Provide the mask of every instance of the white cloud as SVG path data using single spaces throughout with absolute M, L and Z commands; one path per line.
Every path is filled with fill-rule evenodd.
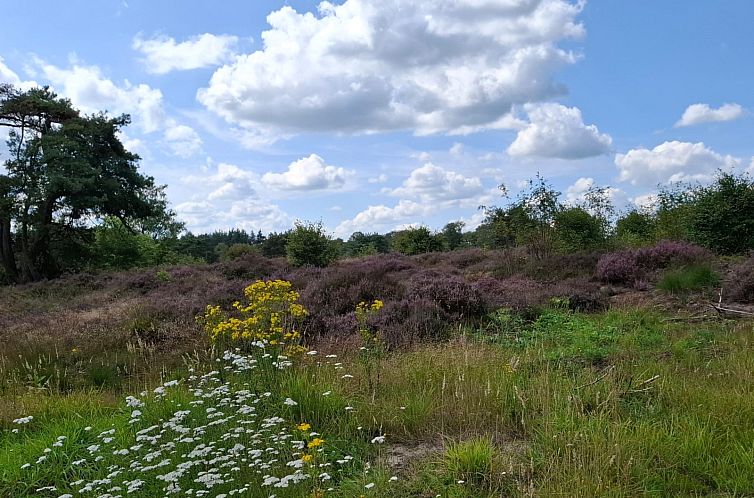
M 261 200 L 234 201 L 228 214 L 229 226 L 241 228 L 251 231 L 261 230 L 264 232 L 281 231 L 286 230 L 291 227 L 292 222 L 291 217 L 278 206 L 274 204 Z
M 529 118 L 529 123 L 519 131 L 515 140 L 507 149 L 508 154 L 515 156 L 549 157 L 567 159 L 579 159 L 609 153 L 612 140 L 609 135 L 601 133 L 595 125 L 584 125 L 581 112 L 576 106 L 571 108 L 555 103 L 544 104 L 528 104 L 524 106 Z
M 372 177 L 368 179 L 368 183 L 374 184 L 375 183 L 383 183 L 387 182 L 389 178 L 386 174 L 382 173 L 376 177 Z
M 336 227 L 335 234 L 339 237 L 346 237 L 356 231 L 364 231 L 368 232 L 393 230 L 401 224 L 416 223 L 417 219 L 432 213 L 436 209 L 429 205 L 408 200 L 400 200 L 393 208 L 383 205 L 372 205 L 357 214 L 353 219 L 345 220 Z
M 182 180 L 184 183 L 213 188 L 207 197 L 209 201 L 222 200 L 233 200 L 253 198 L 257 197 L 256 192 L 256 187 L 259 183 L 258 177 L 255 173 L 242 169 L 236 165 L 224 163 L 219 163 L 214 174 L 200 176 L 194 175 L 185 176 Z
M 724 156 L 706 147 L 702 142 L 696 143 L 669 141 L 661 144 L 650 150 L 645 148 L 633 149 L 624 154 L 616 154 L 615 163 L 620 171 L 620 181 L 626 181 L 634 185 L 652 186 L 670 182 L 699 180 L 704 181 L 709 180 L 716 170 L 722 168 L 732 168 L 738 166 L 739 160 L 729 155 Z
M 302 158 L 289 164 L 287 171 L 283 173 L 265 173 L 262 177 L 262 182 L 271 187 L 283 190 L 333 190 L 342 188 L 353 172 L 340 167 L 325 164 L 324 159 L 314 153 L 309 156 Z
M 5 64 L 2 56 L 0 56 L 0 83 L 8 83 L 21 90 L 27 90 L 34 87 L 39 86 L 35 81 L 27 81 L 23 80 L 12 70 Z
M 471 198 L 477 205 L 481 203 L 479 198 L 486 193 L 481 181 L 478 177 L 467 177 L 459 173 L 448 170 L 427 162 L 424 166 L 414 169 L 400 187 L 384 191 L 390 195 L 405 198 L 416 198 L 426 203 L 431 203 L 442 201 L 460 202 Z
M 277 205 L 257 199 L 249 199 L 242 201 L 237 201 L 231 204 L 229 208 L 220 207 L 208 201 L 191 201 L 178 204 L 175 209 L 179 219 L 185 222 L 189 231 L 204 232 L 234 228 L 241 228 L 251 231 L 263 230 L 263 232 L 280 231 L 290 228 L 291 222 L 291 217 Z
M 597 187 L 595 180 L 590 177 L 581 177 L 572 184 L 567 187 L 565 194 L 565 200 L 569 205 L 578 206 L 586 201 L 586 195 L 590 189 Z M 605 192 L 608 198 L 615 207 L 623 207 L 629 200 L 625 193 L 622 189 L 615 187 L 606 187 Z
M 464 145 L 461 143 L 457 142 L 453 144 L 453 146 L 449 149 L 449 153 L 452 155 L 462 155 L 464 151 Z
M 163 137 L 167 145 L 174 154 L 182 158 L 188 158 L 193 156 L 202 151 L 202 140 L 194 129 L 186 125 L 180 125 L 173 123 L 167 127 Z
M 215 71 L 207 87 L 199 90 L 197 98 L 205 106 L 231 123 L 261 135 L 331 131 L 353 133 L 408 129 L 420 134 L 444 132 L 468 132 L 509 125 L 512 105 L 552 98 L 565 90 L 551 78 L 558 68 L 576 61 L 577 55 L 557 47 L 560 41 L 581 37 L 584 29 L 576 20 L 584 2 L 571 3 L 564 0 L 437 0 L 430 2 L 406 2 L 402 0 L 346 0 L 343 4 L 319 3 L 319 14 L 299 13 L 288 5 L 268 15 L 269 30 L 262 33 L 263 49 L 242 55 Z
M 694 125 L 702 123 L 726 121 L 734 120 L 743 116 L 744 112 L 743 108 L 739 104 L 731 103 L 722 104 L 718 109 L 712 108 L 707 104 L 697 103 L 687 107 L 680 120 L 675 123 L 674 127 L 681 127 Z
M 229 35 L 217 35 L 205 33 L 200 35 L 194 36 L 185 41 L 177 43 L 173 37 L 161 36 L 150 39 L 144 39 L 138 36 L 134 39 L 132 47 L 144 55 L 144 62 L 149 72 L 159 74 L 164 74 L 174 70 L 188 70 L 216 66 L 231 60 L 235 52 L 238 42 L 238 37 Z
M 91 113 L 106 110 L 113 114 L 128 113 L 134 117 L 134 122 L 145 132 L 153 132 L 164 126 L 165 118 L 162 94 L 159 89 L 155 89 L 145 84 L 133 85 L 126 79 L 122 85 L 117 85 L 111 80 L 104 77 L 97 66 L 84 66 L 74 62 L 68 70 L 37 60 L 36 62 L 45 78 L 52 84 L 56 91 L 71 99 L 74 105 L 86 113 Z
M 657 207 L 658 202 L 660 198 L 654 193 L 649 193 L 632 197 L 631 201 L 638 210 L 642 212 L 649 212 L 654 211 Z

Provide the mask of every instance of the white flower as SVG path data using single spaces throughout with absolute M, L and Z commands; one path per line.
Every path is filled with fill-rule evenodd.
M 396 482 L 398 479 L 398 477 L 396 476 L 392 476 L 389 480 L 389 482 Z
M 25 416 L 27 417 L 23 417 L 13 420 L 13 423 L 21 425 L 22 424 L 26 424 L 30 423 L 33 419 L 35 417 L 31 416 Z
M 372 483 L 367 484 L 364 486 L 366 489 L 370 489 L 374 487 L 375 485 L 376 484 L 372 482 Z
M 290 398 L 286 398 L 284 402 L 285 405 L 290 406 L 294 406 L 298 405 L 298 403 Z
M 385 437 L 383 434 L 382 436 L 378 436 L 372 439 L 371 442 L 373 444 L 383 444 L 385 441 Z

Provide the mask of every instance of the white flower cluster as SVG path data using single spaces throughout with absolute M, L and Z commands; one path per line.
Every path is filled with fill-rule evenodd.
M 352 457 L 326 444 L 307 446 L 295 421 L 286 419 L 287 414 L 299 404 L 294 400 L 271 392 L 254 392 L 259 380 L 254 376 L 262 361 L 272 364 L 275 370 L 288 367 L 290 361 L 284 357 L 269 360 L 228 351 L 222 357 L 221 369 L 202 374 L 193 374 L 185 380 L 167 382 L 148 393 L 141 393 L 139 398 L 128 396 L 125 400 L 124 416 L 129 423 L 97 432 L 90 429 L 56 438 L 36 462 L 23 465 L 24 472 L 36 475 L 47 458 L 54 454 L 56 461 L 67 460 L 86 477 L 67 482 L 67 477 L 60 475 L 55 492 L 64 497 L 76 496 L 106 498 L 141 496 L 233 497 L 247 495 L 251 489 L 296 487 L 304 484 L 309 487 L 300 490 L 301 496 L 316 488 L 325 489 L 343 474 L 354 475 L 358 465 Z M 28 424 L 33 417 L 25 417 L 13 421 L 17 424 Z M 315 432 L 306 432 L 305 437 L 320 436 Z

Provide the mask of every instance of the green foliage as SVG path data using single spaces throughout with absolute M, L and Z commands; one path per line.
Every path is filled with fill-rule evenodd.
M 478 438 L 463 442 L 451 444 L 446 451 L 445 456 L 445 464 L 447 471 L 453 479 L 471 483 L 482 483 L 489 482 L 492 478 L 493 463 L 495 456 L 495 449 L 491 441 L 487 439 Z
M 412 255 L 440 251 L 442 250 L 442 241 L 425 226 L 410 228 L 392 233 L 391 242 L 392 249 L 403 254 Z
M 189 232 L 183 235 L 176 243 L 176 250 L 183 254 L 189 255 L 194 258 L 203 260 L 210 263 L 218 261 L 230 245 L 241 244 L 257 246 L 261 247 L 266 238 L 259 232 L 256 234 L 247 232 L 242 229 L 232 229 L 227 231 L 215 231 L 211 233 L 195 235 Z
M 262 251 L 258 246 L 254 246 L 250 244 L 237 243 L 231 245 L 224 250 L 220 255 L 220 261 L 230 261 L 236 259 L 245 255 L 254 254 L 258 254 Z
M 287 247 L 290 231 L 280 233 L 274 232 L 267 235 L 265 239 L 261 243 L 261 250 L 263 255 L 271 258 L 278 257 L 285 257 L 287 254 Z
M 167 241 L 156 240 L 145 234 L 134 232 L 119 219 L 113 217 L 109 217 L 104 220 L 103 224 L 95 228 L 95 238 L 91 251 L 90 266 L 95 268 L 126 269 L 137 267 L 148 267 L 179 262 L 186 259 L 174 252 Z
M 595 249 L 604 245 L 606 241 L 606 235 L 604 229 L 604 225 L 600 219 L 592 215 L 584 209 L 579 207 L 574 207 L 561 210 L 555 214 L 554 221 L 555 228 L 560 244 L 566 251 L 573 252 L 582 250 Z
M 344 251 L 346 255 L 353 257 L 365 256 L 389 252 L 390 246 L 387 236 L 376 233 L 372 233 L 366 234 L 362 232 L 354 232 L 345 243 Z
M 694 265 L 679 269 L 670 271 L 664 274 L 658 283 L 657 288 L 672 294 L 682 294 L 694 291 L 702 290 L 706 288 L 715 287 L 720 284 L 720 276 L 708 265 Z
M 651 214 L 647 213 L 643 213 L 636 210 L 631 210 L 616 221 L 616 235 L 621 242 L 629 246 L 637 246 L 650 244 L 653 240 L 655 231 L 655 221 Z
M 307 266 L 324 267 L 331 263 L 337 256 L 335 248 L 332 239 L 327 233 L 322 222 L 313 223 L 296 221 L 294 229 L 289 234 L 287 238 L 286 252 L 289 262 L 295 266 Z
M 450 251 L 460 248 L 463 244 L 464 238 L 462 230 L 465 225 L 463 221 L 448 222 L 443 228 L 440 233 L 444 249 Z
M 689 228 L 689 235 L 692 241 L 709 248 L 721 254 L 738 254 L 754 249 L 754 183 L 749 176 L 737 176 L 727 173 L 720 173 L 713 184 L 695 189 Z
M 87 221 L 94 218 L 116 217 L 126 224 L 142 222 L 146 231 L 164 232 L 178 229 L 166 207 L 163 188 L 155 185 L 153 179 L 138 172 L 138 156 L 127 151 L 118 137 L 119 131 L 131 121 L 127 115 L 111 118 L 103 113 L 82 117 L 68 100 L 60 99 L 47 88 L 19 92 L 6 85 L 0 88 L 0 126 L 12 127 L 8 144 L 12 156 L 5 163 L 6 174 L 0 175 L 0 255 L 6 275 L 13 281 L 30 281 L 53 277 L 77 264 L 68 257 L 78 252 L 75 246 L 87 246 L 89 229 Z

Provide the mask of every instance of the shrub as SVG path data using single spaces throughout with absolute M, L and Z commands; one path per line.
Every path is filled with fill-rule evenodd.
M 412 276 L 407 283 L 407 296 L 411 299 L 426 299 L 434 302 L 445 312 L 471 318 L 483 314 L 486 307 L 481 295 L 475 288 L 459 277 L 432 271 L 425 271 Z
M 657 284 L 658 288 L 672 294 L 681 294 L 704 289 L 710 287 L 719 285 L 720 278 L 709 265 L 694 265 L 684 268 L 671 271 L 665 274 Z
M 687 242 L 681 241 L 663 240 L 653 246 L 639 249 L 634 253 L 637 261 L 638 265 L 645 269 L 653 270 L 677 266 L 689 265 L 701 263 L 709 260 L 713 256 L 709 251 L 697 245 Z
M 654 232 L 654 221 L 651 215 L 647 213 L 644 213 L 634 210 L 626 214 L 616 222 L 616 234 L 621 241 L 630 245 L 640 245 L 651 240 Z
M 641 274 L 640 268 L 636 260 L 636 254 L 632 251 L 620 251 L 606 254 L 599 259 L 596 270 L 596 274 L 599 279 L 606 282 L 616 284 L 631 284 L 637 280 Z
M 407 229 L 396 232 L 392 235 L 391 244 L 392 248 L 398 252 L 408 255 L 415 255 L 430 252 L 441 251 L 443 247 L 441 239 L 431 233 L 427 227 L 420 227 Z
M 604 222 L 584 209 L 579 207 L 573 207 L 557 212 L 554 217 L 554 221 L 556 232 L 562 248 L 569 252 L 574 252 L 586 249 L 600 247 L 605 241 Z
M 325 231 L 323 222 L 311 223 L 296 222 L 295 227 L 289 234 L 287 239 L 286 252 L 289 262 L 294 266 L 309 266 L 322 267 L 326 266 L 334 260 L 337 255 L 332 241 L 330 237 Z
M 727 173 L 721 173 L 712 185 L 698 188 L 694 191 L 693 206 L 691 214 L 689 231 L 691 239 L 719 253 L 726 254 L 744 253 L 754 248 L 754 183 L 749 176 L 737 176 Z
M 732 268 L 726 280 L 729 281 L 724 299 L 742 303 L 754 303 L 754 256 L 750 258 Z
M 428 299 L 421 298 L 415 299 L 407 298 L 400 301 L 387 303 L 375 321 L 375 325 L 379 331 L 386 345 L 393 347 L 409 344 L 425 340 L 435 340 L 444 338 L 452 318 L 440 308 L 437 303 Z

